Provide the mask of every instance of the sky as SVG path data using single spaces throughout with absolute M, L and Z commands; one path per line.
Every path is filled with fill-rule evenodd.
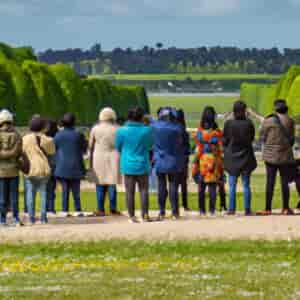
M 298 15 L 300 8 L 300 0 L 0 0 L 0 41 L 18 46 L 25 45 L 31 45 L 37 52 L 50 48 L 56 49 L 75 48 L 89 49 L 95 42 L 100 42 L 104 50 L 110 50 L 116 47 L 127 48 L 141 48 L 145 45 L 154 46 L 159 41 L 166 47 L 190 48 L 204 46 L 227 46 L 266 48 L 277 47 L 282 48 L 300 48 L 300 39 L 296 38 L 300 29 L 300 19 Z

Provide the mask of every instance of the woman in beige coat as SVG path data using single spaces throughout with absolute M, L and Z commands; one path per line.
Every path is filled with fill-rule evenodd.
M 110 204 L 110 211 L 112 215 L 121 215 L 117 210 L 117 192 L 116 185 L 120 182 L 119 165 L 119 154 L 115 147 L 115 137 L 118 127 L 116 124 L 116 113 L 110 108 L 104 108 L 99 115 L 99 122 L 92 130 L 90 136 L 90 141 L 89 143 L 91 151 L 91 167 L 94 180 L 96 184 L 96 188 L 98 207 L 97 216 L 105 216 L 105 209 L 104 204 L 107 190 L 109 194 Z

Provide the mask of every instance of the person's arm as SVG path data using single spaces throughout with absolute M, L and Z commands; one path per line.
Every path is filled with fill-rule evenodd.
M 252 121 L 251 120 L 250 127 L 250 135 L 251 141 L 252 143 L 255 139 L 255 127 Z
M 265 118 L 261 115 L 255 112 L 252 108 L 248 108 L 247 111 L 248 114 L 252 117 L 256 119 L 261 123 L 263 123 L 264 119 Z
M 19 157 L 22 151 L 22 140 L 20 136 L 19 135 L 16 137 L 16 141 L 12 148 L 8 150 L 2 149 L 1 148 L 0 155 L 0 159 L 7 159 Z

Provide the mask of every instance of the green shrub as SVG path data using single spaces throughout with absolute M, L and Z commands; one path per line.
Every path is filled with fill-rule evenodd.
M 38 100 L 38 105 L 34 108 L 35 112 L 40 114 L 46 117 L 50 117 L 56 119 L 60 118 L 67 110 L 68 106 L 68 102 L 61 88 L 53 74 L 49 70 L 48 65 L 42 63 L 31 61 L 25 61 L 22 66 L 24 71 L 31 79 L 34 85 L 37 94 Z
M 37 112 L 35 110 L 38 106 L 38 100 L 36 92 L 30 77 L 25 73 L 23 71 L 21 67 L 17 63 L 12 60 L 2 59 L 0 62 L 1 65 L 6 71 L 9 75 L 12 81 L 14 87 L 15 95 L 15 99 L 12 101 L 15 103 L 16 123 L 19 125 L 24 125 L 28 123 L 28 121 L 33 114 Z
M 10 74 L 6 69 L 4 65 L 0 64 L 0 109 L 6 108 L 15 113 L 16 113 L 17 108 L 16 93 L 15 91 L 13 82 Z

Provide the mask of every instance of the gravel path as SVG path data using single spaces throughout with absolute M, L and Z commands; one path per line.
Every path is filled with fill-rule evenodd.
M 235 239 L 251 239 L 255 240 L 260 239 L 273 240 L 282 239 L 287 240 L 300 238 L 300 216 L 285 216 L 275 215 L 268 217 L 245 217 L 241 215 L 235 216 L 199 217 L 196 212 L 191 212 L 182 217 L 179 221 L 166 220 L 163 222 L 157 222 L 134 224 L 129 224 L 126 216 L 118 217 L 107 217 L 103 218 L 87 217 L 79 218 L 77 217 L 65 218 L 58 217 L 50 218 L 50 223 L 46 225 L 25 226 L 20 228 L 9 227 L 0 229 L 0 243 L 37 242 L 62 241 L 95 241 L 103 239 L 157 240 L 196 239 L 222 239 L 226 240 Z M 156 216 L 157 212 L 152 212 L 151 215 Z

